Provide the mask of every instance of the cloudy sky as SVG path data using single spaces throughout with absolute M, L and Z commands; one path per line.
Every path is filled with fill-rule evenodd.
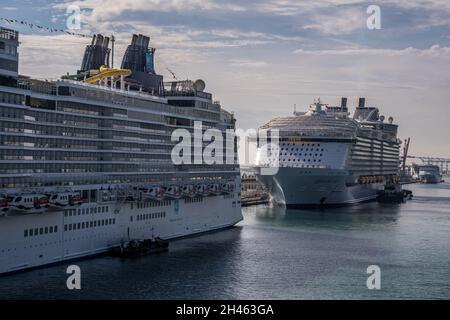
M 304 109 L 318 96 L 326 103 L 337 104 L 341 96 L 347 96 L 352 107 L 359 96 L 366 96 L 368 104 L 379 107 L 383 115 L 392 116 L 399 125 L 401 139 L 412 137 L 411 154 L 450 157 L 450 0 L 386 0 L 382 1 L 336 0 L 134 0 L 24 1 L 0 0 L 0 17 L 23 20 L 49 27 L 66 29 L 67 11 L 68 5 L 78 5 L 82 12 L 82 33 L 89 34 L 95 33 L 116 34 L 116 64 L 120 63 L 123 52 L 133 33 L 142 33 L 150 36 L 152 44 L 157 50 L 156 69 L 168 79 L 172 79 L 167 67 L 181 79 L 204 79 L 210 92 L 229 110 L 235 112 L 240 128 L 255 128 L 276 116 L 291 114 L 296 104 L 298 110 Z M 56 78 L 67 72 L 74 72 L 80 67 L 84 46 L 90 39 L 32 29 L 0 21 L 1 25 L 17 29 L 21 32 L 20 73 L 41 78 Z M 381 9 L 381 30 L 369 30 L 366 25 L 368 5 L 379 5 Z

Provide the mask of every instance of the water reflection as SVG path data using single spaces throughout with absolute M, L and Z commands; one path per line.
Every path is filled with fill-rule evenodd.
M 283 206 L 262 206 L 246 209 L 247 214 L 246 216 L 248 224 L 258 223 L 290 227 L 295 227 L 304 228 L 310 226 L 322 228 L 344 229 L 359 228 L 369 225 L 374 226 L 395 224 L 402 209 L 402 205 L 390 204 L 380 204 L 376 203 L 366 203 L 353 206 L 337 208 L 329 208 L 308 210 L 288 209 Z
M 18 299 L 22 298 L 45 299 L 63 298 L 68 299 L 291 299 L 326 298 L 450 298 L 450 252 L 447 247 L 450 242 L 450 185 L 446 183 L 437 186 L 423 185 L 407 186 L 414 192 L 414 199 L 401 205 L 381 205 L 377 203 L 367 203 L 349 207 L 320 210 L 288 210 L 283 207 L 250 207 L 243 210 L 244 220 L 236 227 L 216 233 L 178 240 L 171 243 L 169 252 L 136 259 L 124 260 L 106 257 L 76 262 L 82 269 L 82 291 L 66 290 L 66 264 L 0 278 L 0 298 Z M 366 289 L 366 267 L 371 264 L 381 265 L 383 275 L 383 290 L 375 292 Z

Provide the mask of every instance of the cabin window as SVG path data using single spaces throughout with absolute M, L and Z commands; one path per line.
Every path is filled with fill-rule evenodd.
M 44 232 L 46 234 L 48 234 L 48 227 L 45 227 Z
M 27 229 L 25 230 L 24 231 L 24 237 L 28 237 L 28 229 Z
M 54 232 L 56 233 L 58 231 L 58 227 L 56 226 L 54 226 Z

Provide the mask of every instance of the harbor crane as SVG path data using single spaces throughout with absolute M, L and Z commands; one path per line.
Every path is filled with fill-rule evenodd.
M 449 173 L 449 167 L 450 159 L 446 158 L 435 157 L 421 156 L 408 155 L 407 158 L 420 160 L 423 164 L 436 165 L 440 167 L 440 169 L 441 173 L 445 174 Z

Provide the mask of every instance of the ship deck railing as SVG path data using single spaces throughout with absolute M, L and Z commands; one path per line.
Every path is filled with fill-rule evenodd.
M 109 86 L 103 86 L 95 84 L 91 84 L 80 81 L 69 80 L 65 79 L 60 79 L 62 80 L 57 80 L 56 83 L 65 83 L 72 84 L 88 88 L 91 88 L 96 90 L 100 90 L 132 96 L 146 99 L 145 98 L 159 101 L 160 102 L 166 103 L 167 99 L 164 98 L 159 96 L 153 95 L 147 92 L 135 91 L 126 90 L 118 88 L 113 88 Z

